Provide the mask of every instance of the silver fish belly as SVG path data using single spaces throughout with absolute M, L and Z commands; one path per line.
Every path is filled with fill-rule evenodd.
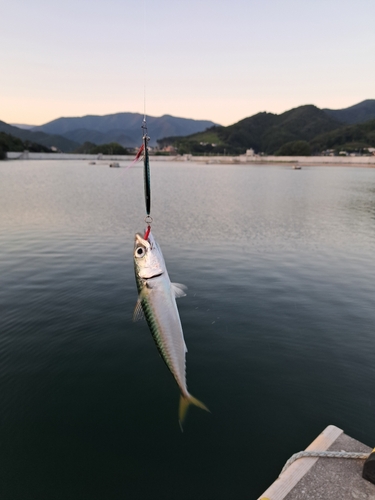
M 162 253 L 151 232 L 146 240 L 138 232 L 135 237 L 134 254 L 134 260 L 135 274 L 138 292 L 138 298 L 133 317 L 134 321 L 145 317 L 160 354 L 176 381 L 181 393 L 179 411 L 179 418 L 181 429 L 188 407 L 192 404 L 209 411 L 205 405 L 188 393 L 186 382 L 186 366 L 185 357 L 187 350 L 183 335 L 181 323 L 176 302 L 176 298 L 185 296 L 185 286 L 177 283 L 171 283 Z

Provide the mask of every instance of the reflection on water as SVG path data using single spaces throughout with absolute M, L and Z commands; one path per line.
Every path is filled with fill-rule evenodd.
M 210 407 L 212 414 L 190 409 L 184 434 L 179 431 L 177 417 L 178 389 L 157 353 L 146 324 L 131 322 L 136 296 L 132 258 L 134 233 L 143 229 L 144 203 L 142 169 L 110 169 L 104 165 L 89 166 L 84 162 L 25 162 L 0 163 L 0 341 L 1 425 L 0 429 L 1 493 L 2 499 L 91 499 L 115 498 L 140 499 L 199 499 L 256 498 L 277 476 L 288 456 L 305 447 L 327 424 L 334 424 L 370 445 L 374 442 L 374 359 L 375 281 L 374 170 L 368 169 L 313 167 L 296 172 L 287 167 L 261 167 L 159 163 L 152 164 L 153 232 L 161 245 L 172 281 L 186 283 L 189 295 L 178 303 L 188 349 L 187 376 L 190 391 Z

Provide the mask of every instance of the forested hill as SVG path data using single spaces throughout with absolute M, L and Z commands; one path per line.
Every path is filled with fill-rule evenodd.
M 251 148 L 257 153 L 262 153 L 272 155 L 303 155 L 318 154 L 327 149 L 352 151 L 360 151 L 369 147 L 375 147 L 375 100 L 367 100 L 352 107 L 340 110 L 322 110 L 313 105 L 305 105 L 285 112 L 279 115 L 263 112 L 247 118 L 227 127 L 215 126 L 204 132 L 184 137 L 167 137 L 158 141 L 159 147 L 174 146 L 179 154 L 242 154 Z M 346 124 L 355 121 L 353 125 Z M 371 120 L 364 120 L 370 116 Z
M 375 119 L 354 125 L 344 126 L 327 133 L 319 135 L 309 142 L 313 151 L 323 151 L 329 149 L 333 149 L 337 151 L 344 150 L 349 151 L 359 151 L 369 147 L 375 148 Z
M 330 117 L 335 119 L 343 123 L 348 124 L 356 124 L 363 123 L 370 120 L 375 120 L 375 99 L 368 99 L 348 108 L 336 110 L 330 109 L 324 109 L 323 111 L 327 113 Z
M 27 149 L 28 151 L 35 152 L 54 152 L 49 148 L 37 143 L 26 140 L 24 141 L 18 138 L 4 132 L 0 132 L 0 160 L 4 160 L 6 157 L 6 153 L 10 151 L 15 152 L 22 152 Z
M 288 111 L 279 115 L 263 112 L 247 118 L 227 127 L 213 127 L 202 133 L 191 135 L 187 137 L 167 138 L 157 142 L 162 147 L 170 143 L 176 147 L 179 153 L 202 153 L 206 152 L 217 153 L 239 154 L 244 153 L 246 149 L 252 148 L 257 152 L 263 152 L 267 154 L 275 154 L 284 144 L 296 141 L 309 141 L 320 134 L 334 130 L 341 126 L 340 122 L 330 117 L 322 110 L 312 105 L 306 105 Z
M 44 146 L 48 148 L 54 147 L 64 152 L 71 152 L 79 146 L 79 143 L 70 140 L 66 138 L 62 137 L 58 135 L 50 135 L 43 132 L 33 132 L 29 130 L 19 128 L 8 124 L 0 120 L 0 132 L 10 135 L 30 144 L 39 144 Z
M 335 120 L 327 116 L 323 111 L 312 105 L 306 105 L 288 111 L 280 115 L 265 113 L 261 113 L 245 119 L 235 124 L 225 128 L 220 134 L 221 139 L 236 147 L 241 147 L 244 143 L 250 140 L 254 144 L 253 149 L 266 152 L 273 154 L 284 144 L 292 141 L 303 140 L 309 141 L 317 135 L 326 132 L 336 129 L 340 124 Z

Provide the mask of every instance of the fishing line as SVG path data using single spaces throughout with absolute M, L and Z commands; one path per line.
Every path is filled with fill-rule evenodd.
M 146 58 L 146 0 L 143 0 L 143 106 L 144 116 L 143 121 L 146 122 L 146 69 L 147 65 Z
M 146 31 L 146 0 L 143 0 L 143 27 L 144 31 L 143 40 L 143 111 L 143 119 L 141 127 L 142 129 L 142 145 L 138 151 L 135 158 L 126 169 L 127 169 L 134 165 L 140 158 L 143 153 L 144 170 L 144 191 L 146 212 L 146 216 L 144 220 L 147 225 L 145 232 L 144 239 L 148 238 L 151 228 L 151 224 L 153 220 L 150 215 L 151 209 L 151 197 L 150 174 L 148 143 L 150 139 L 148 135 L 147 125 L 146 104 L 146 39 L 145 35 Z
M 143 87 L 144 115 L 142 124 L 143 136 L 142 138 L 143 144 L 144 178 L 144 191 L 146 212 L 146 216 L 145 220 L 147 227 L 144 240 L 148 237 L 152 220 L 150 216 L 151 208 L 151 197 L 150 174 L 148 143 L 150 139 L 148 135 L 146 115 L 146 70 L 147 66 L 146 61 L 146 13 L 146 0 L 143 0 L 143 26 L 144 30 L 143 43 L 144 69 L 144 83 Z

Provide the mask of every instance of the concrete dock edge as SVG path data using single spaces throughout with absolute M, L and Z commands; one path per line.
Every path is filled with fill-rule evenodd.
M 257 500 L 313 500 L 325 498 L 343 500 L 357 498 L 371 500 L 375 500 L 375 485 L 362 478 L 362 471 L 365 460 L 358 458 L 354 459 L 350 458 L 304 457 L 293 462 Z M 371 452 L 371 448 L 345 434 L 343 430 L 330 424 L 306 449 L 306 451 L 331 451 L 340 452 L 344 450 L 349 453 L 353 452 L 367 455 Z

